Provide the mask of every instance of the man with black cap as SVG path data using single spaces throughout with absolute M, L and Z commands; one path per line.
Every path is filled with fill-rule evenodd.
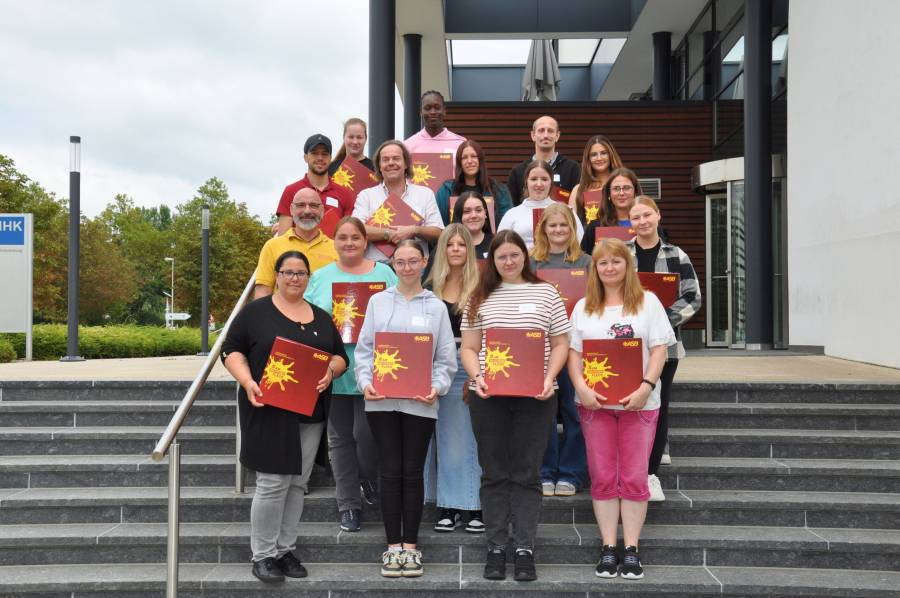
M 332 147 L 330 139 L 322 134 L 318 133 L 309 137 L 304 144 L 304 160 L 308 167 L 307 173 L 302 179 L 286 186 L 280 199 L 276 213 L 278 217 L 277 230 L 279 235 L 291 229 L 293 225 L 290 205 L 299 189 L 313 188 L 318 192 L 324 207 L 324 212 L 320 225 L 321 230 L 329 237 L 333 237 L 336 224 L 344 216 L 352 214 L 355 201 L 354 197 L 345 189 L 333 183 L 328 177 L 328 167 L 331 161 Z

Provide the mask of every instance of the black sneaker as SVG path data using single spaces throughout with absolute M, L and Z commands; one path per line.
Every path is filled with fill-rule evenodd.
M 340 527 L 343 531 L 354 532 L 358 532 L 360 529 L 360 509 L 349 509 L 340 512 L 341 522 Z
M 622 563 L 621 576 L 625 579 L 640 579 L 644 577 L 643 569 L 638 554 L 637 547 L 633 546 L 626 546 L 624 550 Z
M 493 547 L 488 550 L 486 562 L 483 575 L 484 578 L 490 580 L 504 580 L 506 577 L 506 558 L 505 549 L 498 547 Z
M 469 519 L 464 530 L 469 533 L 484 533 L 485 527 L 481 510 L 469 511 Z
M 618 562 L 616 550 L 616 547 L 612 545 L 604 545 L 602 551 L 600 560 L 595 571 L 596 576 L 604 578 L 615 578 L 618 574 Z
M 373 481 L 367 480 L 363 480 L 360 484 L 361 491 L 363 500 L 370 506 L 376 506 L 379 502 L 379 495 L 377 487 Z
M 304 578 L 308 576 L 307 570 L 292 552 L 288 552 L 276 560 L 277 565 L 281 570 L 284 576 L 295 578 Z
M 517 581 L 533 581 L 537 579 L 533 554 L 531 550 L 520 549 L 516 551 L 514 562 L 514 579 Z
M 437 521 L 434 526 L 434 530 L 438 532 L 452 532 L 463 523 L 460 512 L 454 509 L 442 509 Z
M 253 562 L 252 569 L 252 574 L 260 580 L 266 583 L 271 583 L 284 582 L 285 578 L 274 557 L 267 557 L 261 560 Z

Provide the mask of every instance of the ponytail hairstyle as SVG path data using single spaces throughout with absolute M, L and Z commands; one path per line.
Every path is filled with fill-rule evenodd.
M 352 117 L 345 121 L 343 127 L 342 139 L 346 135 L 348 127 L 352 125 L 358 125 L 362 126 L 366 138 L 368 139 L 368 134 L 366 122 L 361 119 L 356 117 Z M 337 153 L 334 157 L 333 162 L 337 163 L 341 163 L 347 155 L 345 144 L 343 141 Z

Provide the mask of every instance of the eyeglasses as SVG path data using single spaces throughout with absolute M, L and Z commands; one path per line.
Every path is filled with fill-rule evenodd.
M 402 260 L 393 262 L 395 269 L 406 269 L 407 267 L 414 268 L 418 267 L 419 265 L 423 263 L 422 259 L 415 258 L 407 261 Z
M 299 280 L 308 278 L 311 274 L 307 271 L 300 271 L 282 270 L 277 272 L 290 280 Z
M 633 191 L 636 189 L 630 185 L 620 186 L 611 187 L 611 191 L 615 193 L 628 193 Z
M 295 202 L 290 205 L 299 210 L 307 210 L 305 209 L 313 210 L 317 210 L 322 207 L 322 203 L 297 203 Z

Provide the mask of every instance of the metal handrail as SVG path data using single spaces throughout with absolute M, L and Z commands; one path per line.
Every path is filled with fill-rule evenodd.
M 255 286 L 255 273 L 250 278 L 209 353 L 199 372 L 186 392 L 173 416 L 156 445 L 151 455 L 154 460 L 158 461 L 162 460 L 183 424 L 186 417 L 196 398 L 206 381 L 221 351 L 222 345 L 233 321 L 237 314 L 247 301 Z
M 198 373 L 183 397 L 176 411 L 156 445 L 151 455 L 155 461 L 161 461 L 168 452 L 169 457 L 168 472 L 167 539 L 166 578 L 166 598 L 177 598 L 178 588 L 179 550 L 180 533 L 179 526 L 180 496 L 180 446 L 175 440 L 191 408 L 221 352 L 223 343 L 237 314 L 246 303 L 255 286 L 256 277 L 255 272 L 250 278 Z M 236 458 L 235 477 L 235 488 L 237 493 L 243 492 L 243 471 L 240 461 Z M 236 450 L 240 451 L 240 428 L 236 425 Z

